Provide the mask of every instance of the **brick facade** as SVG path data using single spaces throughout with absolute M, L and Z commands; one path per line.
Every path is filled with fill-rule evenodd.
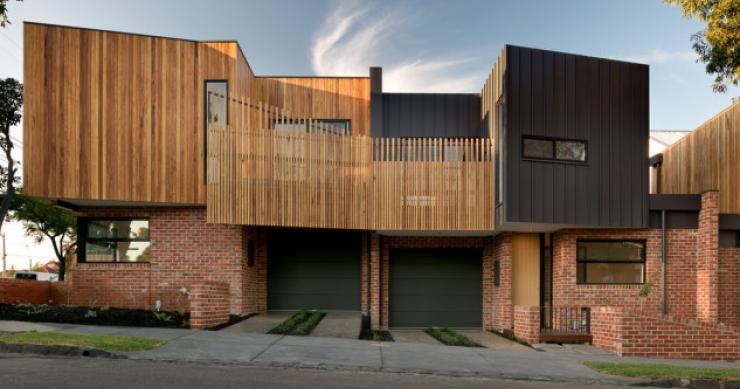
M 490 320 L 491 326 L 485 328 L 509 332 L 513 331 L 514 310 L 513 303 L 513 277 L 512 273 L 513 265 L 513 252 L 511 234 L 502 234 L 494 238 L 492 248 L 492 262 L 491 267 L 497 260 L 499 263 L 499 285 L 491 287 L 491 295 L 490 299 L 492 303 Z
M 718 212 L 719 194 L 716 190 L 703 193 L 701 201 L 702 206 L 699 216 L 699 224 L 697 241 L 696 264 L 696 286 L 697 290 L 696 307 L 698 319 L 710 323 L 716 323 L 719 319 L 719 290 L 718 286 L 719 254 L 719 216 Z
M 225 282 L 229 287 L 230 312 L 236 313 L 254 310 L 264 310 L 266 298 L 264 282 L 266 250 L 264 240 L 254 248 L 257 255 L 254 268 L 247 268 L 244 238 L 247 234 L 241 226 L 206 224 L 206 208 L 129 208 L 91 209 L 81 211 L 85 216 L 98 217 L 147 217 L 150 223 L 151 250 L 149 263 L 77 263 L 68 282 L 69 286 L 68 302 L 72 305 L 106 305 L 126 308 L 153 309 L 156 301 L 161 300 L 161 310 L 187 309 L 187 300 L 181 292 L 182 288 L 188 289 L 195 283 L 208 280 Z
M 535 344 L 540 342 L 540 310 L 538 306 L 522 306 L 518 305 L 514 307 L 513 333 L 515 337 L 530 344 Z
M 191 284 L 189 293 L 190 303 L 190 327 L 194 329 L 207 329 L 228 322 L 229 318 L 230 302 L 230 297 L 229 286 L 226 282 L 212 281 L 204 281 Z
M 636 313 L 621 307 L 599 307 L 592 310 L 592 326 L 593 344 L 622 356 L 634 356 L 664 358 L 717 360 L 740 360 L 740 331 L 734 328 L 714 324 L 697 322 L 696 320 L 645 312 Z
M 719 322 L 736 328 L 740 328 L 740 248 L 719 248 L 719 268 L 718 272 L 719 288 L 718 294 L 719 300 Z

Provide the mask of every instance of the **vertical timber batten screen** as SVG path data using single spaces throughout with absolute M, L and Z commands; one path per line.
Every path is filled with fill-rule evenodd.
M 366 136 L 336 134 L 330 123 L 297 116 L 249 99 L 216 99 L 215 104 L 226 104 L 233 119 L 229 124 L 208 123 L 208 200 L 208 222 L 226 224 L 321 228 L 395 230 L 488 231 L 493 230 L 493 170 L 491 139 L 429 139 L 373 138 Z

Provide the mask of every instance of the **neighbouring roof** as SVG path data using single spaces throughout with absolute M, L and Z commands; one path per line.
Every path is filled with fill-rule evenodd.
M 652 156 L 662 152 L 668 147 L 682 138 L 691 132 L 687 130 L 651 130 L 649 138 L 649 154 Z

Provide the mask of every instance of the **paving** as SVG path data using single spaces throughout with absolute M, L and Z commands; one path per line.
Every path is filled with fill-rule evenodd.
M 470 348 L 418 343 L 382 342 L 309 336 L 303 337 L 217 331 L 197 331 L 173 329 L 64 325 L 45 324 L 44 329 L 78 333 L 124 334 L 165 338 L 170 340 L 165 344 L 151 351 L 124 354 L 133 360 L 165 361 L 177 363 L 185 362 L 215 365 L 233 365 L 308 368 L 317 369 L 446 375 L 588 383 L 631 384 L 639 380 L 602 375 L 581 364 L 585 360 L 601 360 L 631 362 L 657 362 L 646 358 L 619 358 L 608 354 L 590 355 L 586 348 L 568 347 L 547 352 L 494 348 Z M 659 362 L 684 366 L 740 367 L 738 363 L 690 361 L 660 360 Z M 0 331 L 19 327 L 18 323 L 0 322 Z
M 410 330 L 405 329 L 401 330 L 391 330 L 390 332 L 395 342 L 400 343 L 423 344 L 440 345 L 441 343 L 431 336 L 426 333 L 422 330 Z
M 331 337 L 347 339 L 358 339 L 362 328 L 362 314 L 359 312 L 349 312 L 336 311 L 327 313 L 312 332 L 310 336 L 325 337 Z
M 456 330 L 456 331 L 477 342 L 487 348 L 502 349 L 525 351 L 535 351 L 532 348 L 499 335 L 483 330 L 476 329 L 474 330 Z
M 221 332 L 246 333 L 258 333 L 265 334 L 278 325 L 293 315 L 296 312 L 280 311 L 272 311 L 251 317 L 245 320 L 228 327 L 222 329 Z

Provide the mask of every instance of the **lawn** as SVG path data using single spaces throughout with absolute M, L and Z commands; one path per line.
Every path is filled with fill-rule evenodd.
M 464 335 L 457 332 L 448 328 L 431 327 L 425 330 L 426 333 L 435 338 L 445 345 L 453 346 L 476 347 L 483 347 L 482 345 L 470 339 Z
M 734 380 L 740 380 L 740 369 L 720 368 L 703 368 L 679 366 L 660 364 L 615 363 L 590 361 L 586 361 L 585 365 L 602 373 L 606 374 L 623 376 L 656 379 L 679 379 L 683 378 L 692 379 L 711 379 Z
M 318 311 L 310 311 L 304 310 L 295 314 L 268 332 L 270 334 L 293 335 L 298 335 L 302 336 L 309 335 L 312 331 L 324 317 L 325 313 Z
M 0 343 L 5 344 L 57 345 L 86 347 L 112 351 L 130 352 L 135 351 L 143 351 L 150 350 L 165 343 L 165 340 L 158 339 L 124 336 L 96 335 L 71 334 L 56 332 L 22 332 L 20 333 L 11 333 L 0 336 Z

